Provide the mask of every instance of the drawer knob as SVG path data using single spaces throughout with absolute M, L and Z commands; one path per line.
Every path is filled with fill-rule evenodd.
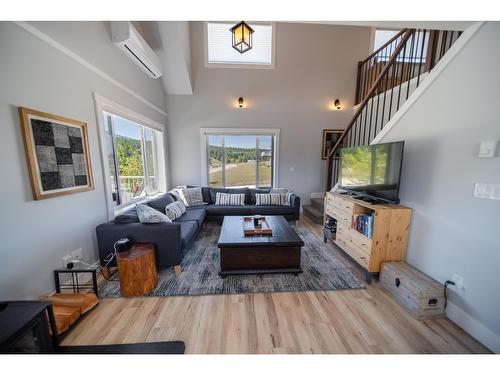
M 401 279 L 397 278 L 396 277 L 395 282 L 396 287 L 399 287 L 400 285 L 400 280 Z

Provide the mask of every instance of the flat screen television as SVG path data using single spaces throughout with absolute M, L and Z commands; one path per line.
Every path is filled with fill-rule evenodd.
M 368 200 L 399 204 L 399 192 L 404 142 L 397 142 L 345 148 L 340 149 L 339 188 Z

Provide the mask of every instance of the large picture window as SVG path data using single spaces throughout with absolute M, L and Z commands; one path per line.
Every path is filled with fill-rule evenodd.
M 157 193 L 161 190 L 158 171 L 159 140 L 161 140 L 161 133 L 132 121 L 103 111 L 104 121 L 104 131 L 106 139 L 107 159 L 113 206 L 122 206 L 140 198 Z
M 207 132 L 209 133 L 205 134 L 204 140 L 206 147 L 206 177 L 208 185 L 212 187 L 272 187 L 275 181 L 276 139 L 276 134 L 241 134 L 227 133 L 229 134 Z

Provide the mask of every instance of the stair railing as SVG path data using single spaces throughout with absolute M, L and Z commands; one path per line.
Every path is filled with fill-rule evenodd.
M 344 147 L 350 147 L 368 145 L 379 133 L 419 84 L 425 72 L 431 70 L 462 33 L 458 31 L 444 31 L 417 29 L 404 29 L 372 54 L 358 64 L 358 70 L 356 98 L 362 97 L 353 117 L 336 143 L 329 151 L 327 155 L 325 188 L 327 192 L 337 182 L 339 170 L 339 148 Z

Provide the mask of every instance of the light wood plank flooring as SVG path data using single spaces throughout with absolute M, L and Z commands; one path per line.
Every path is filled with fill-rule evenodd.
M 231 295 L 183 297 L 114 298 L 104 299 L 64 340 L 63 345 L 107 344 L 182 340 L 186 343 L 186 353 L 426 353 L 488 353 L 487 349 L 460 328 L 446 318 L 423 321 L 416 321 L 374 282 L 365 289 L 358 290 Z M 321 227 L 304 217 L 298 224 L 303 226 L 322 238 Z M 361 272 L 348 261 L 342 261 L 363 280 Z

